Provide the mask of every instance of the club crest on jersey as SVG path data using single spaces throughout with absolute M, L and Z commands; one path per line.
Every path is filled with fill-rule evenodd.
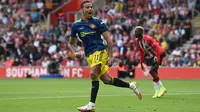
M 92 24 L 89 26 L 93 29 L 97 27 L 93 24 Z

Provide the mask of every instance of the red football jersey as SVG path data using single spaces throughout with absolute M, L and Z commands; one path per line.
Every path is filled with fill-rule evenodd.
M 157 58 L 157 62 L 160 62 L 160 55 L 164 52 L 163 50 L 157 41 L 152 38 L 151 36 L 147 35 L 143 35 L 143 40 L 141 41 L 140 42 L 138 38 L 136 38 L 136 43 L 138 51 L 139 49 L 140 55 L 140 62 L 144 62 L 144 54 L 146 54 L 151 57 L 154 56 L 158 57 Z

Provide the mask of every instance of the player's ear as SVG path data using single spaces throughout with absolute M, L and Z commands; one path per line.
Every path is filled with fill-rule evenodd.
M 84 13 L 84 11 L 82 7 L 80 10 L 81 13 Z

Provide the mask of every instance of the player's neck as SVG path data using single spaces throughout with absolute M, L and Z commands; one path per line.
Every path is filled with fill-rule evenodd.
M 82 16 L 82 20 L 87 22 L 87 21 L 91 18 L 87 17 Z

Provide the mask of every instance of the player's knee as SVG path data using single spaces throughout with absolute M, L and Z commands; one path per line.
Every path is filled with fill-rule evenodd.
M 158 82 L 160 80 L 158 76 L 154 77 L 153 76 L 153 81 L 156 82 Z
M 151 75 L 155 73 L 153 72 L 155 71 L 151 70 L 149 72 Z
M 108 80 L 106 80 L 102 82 L 107 85 L 112 83 Z
M 149 73 L 154 74 L 158 71 L 157 70 L 155 67 L 152 67 Z
M 91 71 L 91 79 L 94 80 L 98 79 L 98 73 L 94 72 Z
M 110 79 L 106 79 L 102 81 L 104 82 L 103 83 L 107 85 L 112 83 L 112 80 Z
M 98 77 L 97 74 L 92 74 L 91 72 L 91 80 L 95 80 L 99 78 Z
M 91 79 L 93 80 L 97 79 L 99 74 L 100 74 L 100 70 L 98 69 L 92 69 L 91 72 Z

